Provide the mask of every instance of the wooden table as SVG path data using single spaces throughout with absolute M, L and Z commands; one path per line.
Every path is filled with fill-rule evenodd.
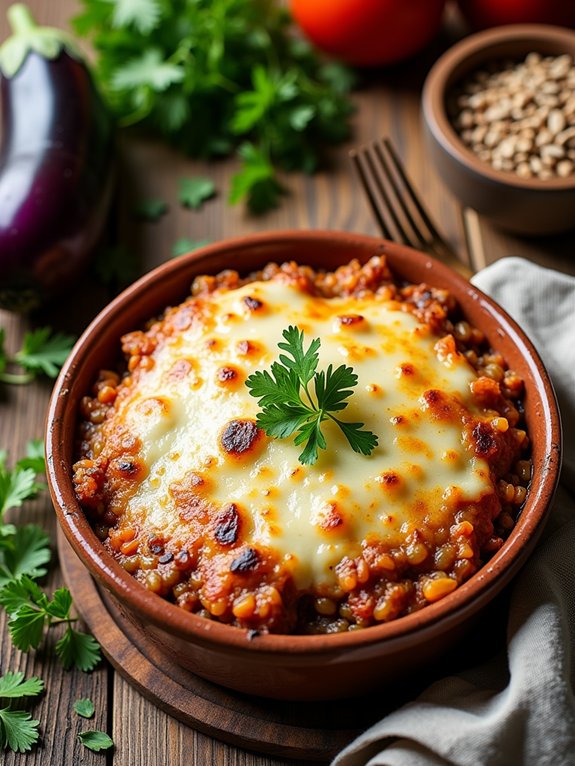
M 405 162 L 409 172 L 450 242 L 476 270 L 505 255 L 521 255 L 545 265 L 575 274 L 575 233 L 547 239 L 526 240 L 498 231 L 471 211 L 466 211 L 445 191 L 424 155 L 419 116 L 419 98 L 422 79 L 435 55 L 449 42 L 450 31 L 416 62 L 392 71 L 371 73 L 355 96 L 354 140 L 333 152 L 333 167 L 310 178 L 299 175 L 285 179 L 291 192 L 279 209 L 261 218 L 249 217 L 241 207 L 230 208 L 226 202 L 228 182 L 236 163 L 232 160 L 211 165 L 187 159 L 159 144 L 126 135 L 123 141 L 126 183 L 118 204 L 119 239 L 142 259 L 142 268 L 146 270 L 169 258 L 172 244 L 181 237 L 213 241 L 249 232 L 276 229 L 327 228 L 377 234 L 375 223 L 352 173 L 347 153 L 350 147 L 386 134 L 391 137 Z M 4 614 L 0 615 L 0 673 L 18 669 L 41 676 L 46 682 L 46 694 L 29 708 L 41 723 L 41 744 L 28 755 L 2 754 L 6 766 L 41 764 L 113 764 L 117 766 L 156 766 L 160 764 L 263 766 L 296 763 L 244 751 L 198 733 L 154 707 L 104 661 L 92 674 L 62 670 L 48 652 L 22 654 L 11 646 Z M 41 436 L 50 388 L 49 381 L 23 387 L 5 386 L 0 391 L 0 447 L 8 449 L 13 458 L 22 455 L 27 439 Z M 57 328 L 78 332 L 109 297 L 96 289 L 88 300 L 71 294 L 55 309 L 40 319 Z M 182 209 L 177 202 L 177 179 L 201 174 L 212 176 L 220 193 L 198 212 Z M 40 22 L 64 26 L 77 9 L 75 0 L 29 0 Z M 158 222 L 135 224 L 131 213 L 134 189 L 140 198 L 157 196 L 169 202 L 169 213 Z M 106 756 L 88 751 L 76 738 L 80 727 L 107 730 L 115 742 L 115 750 Z M 42 524 L 55 535 L 54 514 L 45 493 L 18 513 L 18 519 Z M 15 349 L 29 321 L 0 311 L 0 325 L 6 329 L 8 349 Z M 89 696 L 96 705 L 96 717 L 89 727 L 71 711 L 74 700 Z M 57 562 L 53 563 L 46 588 L 52 590 L 63 582 Z M 7 35 L 4 14 L 0 18 L 0 40 Z

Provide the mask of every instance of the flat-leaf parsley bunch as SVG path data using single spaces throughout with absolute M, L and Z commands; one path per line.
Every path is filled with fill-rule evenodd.
M 295 445 L 306 444 L 298 460 L 303 464 L 314 464 L 318 458 L 318 448 L 326 449 L 326 443 L 321 424 L 328 419 L 334 421 L 342 431 L 354 451 L 369 456 L 378 444 L 378 437 L 371 432 L 363 429 L 364 423 L 342 421 L 333 414 L 346 408 L 358 378 L 351 367 L 341 365 L 335 369 L 330 363 L 326 371 L 317 371 L 321 341 L 316 337 L 305 352 L 303 344 L 304 332 L 291 325 L 282 334 L 285 341 L 278 344 L 279 348 L 289 354 L 280 354 L 279 360 L 272 363 L 270 370 L 257 371 L 247 378 L 246 383 L 251 395 L 259 399 L 259 404 L 262 409 L 257 416 L 257 424 L 267 435 L 279 438 L 286 438 L 296 434 L 294 441 Z M 314 396 L 309 389 L 313 380 Z
M 255 213 L 275 206 L 282 191 L 275 169 L 314 171 L 320 161 L 324 146 L 344 140 L 349 134 L 348 117 L 352 110 L 347 94 L 353 82 L 349 71 L 339 65 L 321 63 L 307 43 L 293 36 L 289 16 L 275 0 L 91 0 L 82 0 L 84 12 L 73 21 L 78 34 L 90 37 L 98 54 L 96 72 L 107 98 L 123 124 L 142 123 L 167 138 L 169 143 L 195 156 L 211 157 L 226 156 L 238 149 L 242 167 L 232 180 L 230 202 L 245 200 Z

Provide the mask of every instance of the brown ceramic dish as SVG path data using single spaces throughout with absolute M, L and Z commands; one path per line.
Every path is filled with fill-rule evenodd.
M 178 664 L 214 682 L 243 692 L 287 699 L 325 699 L 354 695 L 403 675 L 451 648 L 478 614 L 517 572 L 532 550 L 542 530 L 558 478 L 560 447 L 560 423 L 553 389 L 536 351 L 520 329 L 495 303 L 447 267 L 424 254 L 399 245 L 360 235 L 332 232 L 283 232 L 255 235 L 212 245 L 167 263 L 142 278 L 106 307 L 79 339 L 56 384 L 49 409 L 46 441 L 50 490 L 61 527 L 81 560 L 100 584 L 110 592 L 124 614 L 159 645 Z M 190 614 L 152 593 L 135 581 L 104 549 L 75 499 L 71 478 L 79 400 L 88 391 L 100 368 L 112 365 L 117 356 L 120 336 L 185 297 L 194 275 L 215 273 L 231 265 L 247 273 L 271 261 L 293 260 L 319 268 L 333 269 L 355 257 L 362 262 L 384 252 L 395 273 L 407 281 L 448 288 L 456 297 L 470 322 L 484 331 L 490 344 L 500 352 L 526 383 L 526 421 L 532 440 L 533 477 L 528 499 L 508 540 L 484 568 L 450 595 L 414 614 L 360 631 L 330 635 L 260 635 L 250 640 L 246 631 Z
M 567 53 L 575 57 L 575 31 L 558 27 L 539 25 L 510 25 L 484 31 L 465 38 L 447 51 L 434 65 L 425 82 L 422 99 L 424 126 L 429 153 L 444 183 L 463 204 L 474 209 L 503 228 L 523 234 L 534 235 L 549 234 L 567 230 L 575 226 L 575 174 L 562 178 L 557 177 L 545 181 L 535 178 L 522 178 L 511 172 L 497 170 L 477 156 L 462 140 L 451 123 L 446 108 L 448 96 L 457 85 L 473 72 L 489 63 L 506 59 L 519 60 L 531 52 L 556 56 Z

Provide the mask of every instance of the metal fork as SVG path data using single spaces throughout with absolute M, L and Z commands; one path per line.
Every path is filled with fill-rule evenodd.
M 385 138 L 349 152 L 350 156 L 384 237 L 388 239 L 397 241 L 426 252 L 442 261 L 469 280 L 473 272 L 460 259 L 438 230 L 421 201 L 413 185 L 407 176 L 402 163 L 389 139 Z

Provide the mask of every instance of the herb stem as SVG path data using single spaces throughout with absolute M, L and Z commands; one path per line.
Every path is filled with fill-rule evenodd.
M 9 384 L 20 385 L 28 384 L 34 379 L 34 375 L 31 373 L 18 373 L 2 372 L 0 375 L 0 382 Z

